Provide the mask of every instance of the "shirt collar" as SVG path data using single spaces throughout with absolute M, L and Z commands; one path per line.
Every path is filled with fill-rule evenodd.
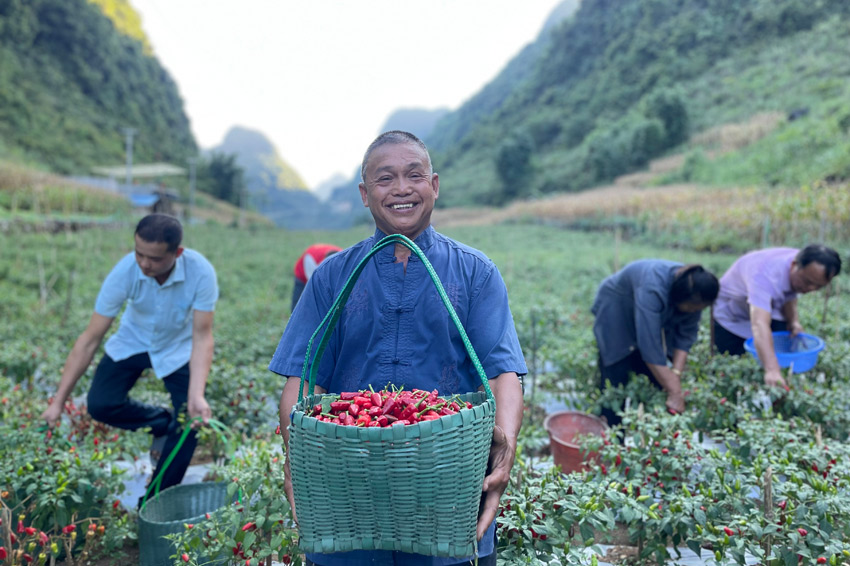
M 413 243 L 417 245 L 423 252 L 429 249 L 433 245 L 436 232 L 433 226 L 429 225 L 422 233 L 417 236 Z M 379 228 L 375 228 L 375 242 L 376 244 L 389 235 L 382 232 Z M 387 252 L 393 257 L 395 257 L 394 248 L 393 246 L 388 246 L 380 252 Z
M 180 282 L 185 281 L 185 267 L 184 256 L 181 254 L 176 260 L 175 265 L 167 280 L 160 286 L 163 287 Z M 146 276 L 138 266 L 137 263 L 138 275 L 139 273 L 138 280 L 154 279 L 152 277 Z

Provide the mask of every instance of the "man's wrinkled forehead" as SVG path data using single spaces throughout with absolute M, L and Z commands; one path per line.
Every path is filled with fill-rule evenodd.
M 398 156 L 405 160 L 402 166 L 405 171 L 409 171 L 418 168 L 424 169 L 429 173 L 431 169 L 430 157 L 427 152 L 413 142 L 388 142 L 376 148 L 371 152 L 365 165 L 365 172 L 373 174 L 394 169 L 398 166 L 398 162 L 387 163 L 387 158 L 394 158 Z

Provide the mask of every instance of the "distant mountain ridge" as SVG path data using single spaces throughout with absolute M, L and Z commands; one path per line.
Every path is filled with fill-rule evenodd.
M 319 217 L 319 198 L 309 190 L 307 184 L 296 170 L 281 157 L 272 142 L 261 132 L 236 125 L 228 131 L 222 143 L 207 151 L 236 155 L 236 162 L 244 171 L 245 186 L 248 193 L 248 205 L 273 221 L 280 226 L 291 229 L 313 228 Z

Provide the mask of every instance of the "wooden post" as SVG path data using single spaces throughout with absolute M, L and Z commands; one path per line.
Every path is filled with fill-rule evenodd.
M 764 473 L 763 490 L 763 511 L 767 524 L 774 524 L 773 498 L 772 489 L 772 467 L 768 466 Z M 772 537 L 769 535 L 765 537 L 764 546 L 765 558 L 769 557 L 772 550 Z

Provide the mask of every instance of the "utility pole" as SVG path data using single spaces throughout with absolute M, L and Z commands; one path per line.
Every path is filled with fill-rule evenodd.
M 126 143 L 125 142 L 126 150 L 126 183 L 128 190 L 132 183 L 132 174 L 133 152 L 133 137 L 137 132 L 136 128 L 124 127 L 123 131 L 125 135 Z
M 189 200 L 189 209 L 188 220 L 190 224 L 193 220 L 194 208 L 195 186 L 196 182 L 196 169 L 197 157 L 189 157 L 188 161 L 190 168 Z

